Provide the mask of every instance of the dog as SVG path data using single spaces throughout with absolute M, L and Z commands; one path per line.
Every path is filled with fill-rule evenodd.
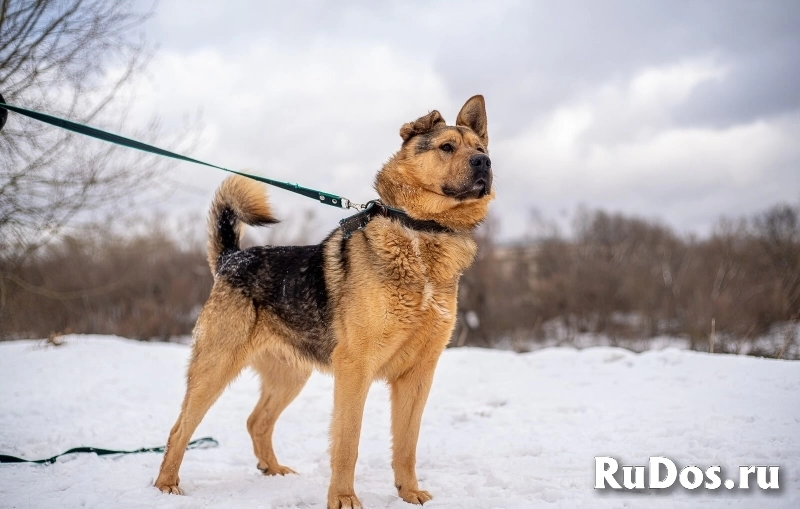
M 271 442 L 276 419 L 300 392 L 314 368 L 334 376 L 334 402 L 330 433 L 331 478 L 327 498 L 328 509 L 362 507 L 354 491 L 354 476 L 365 398 L 373 380 L 385 380 L 391 389 L 392 464 L 397 492 L 405 502 L 422 504 L 432 499 L 431 494 L 420 489 L 416 473 L 416 450 L 422 415 L 439 357 L 449 341 L 456 321 L 459 276 L 471 265 L 477 251 L 472 231 L 484 220 L 494 193 L 484 97 L 476 95 L 463 104 L 454 126 L 448 126 L 437 110 L 401 127 L 402 146 L 377 174 L 374 186 L 380 198 L 376 213 L 354 229 L 337 228 L 318 245 L 297 247 L 262 246 L 241 250 L 238 243 L 243 225 L 260 226 L 276 223 L 262 184 L 235 175 L 219 187 L 209 213 L 208 261 L 214 277 L 213 287 L 194 328 L 186 391 L 179 417 L 172 429 L 155 487 L 166 493 L 181 494 L 178 472 L 187 444 L 204 415 L 226 387 L 248 365 L 261 377 L 261 396 L 247 422 L 259 468 L 266 475 L 296 473 L 278 462 Z

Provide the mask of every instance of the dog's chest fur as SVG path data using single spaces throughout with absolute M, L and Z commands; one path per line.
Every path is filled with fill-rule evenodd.
M 453 316 L 458 280 L 461 274 L 472 262 L 476 248 L 474 242 L 468 235 L 424 233 L 400 226 L 386 219 L 374 220 L 364 233 L 373 254 L 372 265 L 381 281 L 386 297 L 386 310 L 402 322 L 411 322 L 420 320 L 449 318 Z

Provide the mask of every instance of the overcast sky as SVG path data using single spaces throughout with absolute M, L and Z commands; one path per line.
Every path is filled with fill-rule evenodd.
M 155 110 L 169 130 L 200 109 L 205 127 L 193 156 L 366 201 L 376 196 L 370 186 L 375 172 L 400 145 L 399 126 L 437 108 L 451 124 L 464 101 L 478 92 L 486 97 L 497 198 L 492 207 L 506 240 L 525 234 L 532 208 L 549 218 L 563 218 L 581 205 L 661 219 L 682 232 L 706 233 L 720 215 L 737 216 L 757 211 L 777 202 L 800 199 L 800 1 L 612 2 L 527 1 L 275 2 L 229 0 L 162 0 L 146 29 L 148 39 L 159 44 L 158 54 L 136 90 L 139 109 L 130 122 L 142 122 Z M 175 170 L 176 178 L 194 190 L 172 196 L 174 210 L 204 211 L 223 174 L 184 163 Z M 298 216 L 291 207 L 313 207 L 305 199 L 275 189 L 271 193 L 281 218 Z M 316 205 L 320 227 L 332 228 L 344 213 Z

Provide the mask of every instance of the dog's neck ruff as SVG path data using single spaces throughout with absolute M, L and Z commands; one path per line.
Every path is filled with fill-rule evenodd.
M 365 209 L 351 216 L 340 220 L 340 225 L 345 239 L 349 238 L 355 231 L 363 230 L 372 219 L 377 216 L 386 217 L 398 223 L 407 228 L 424 233 L 454 233 L 454 230 L 435 221 L 431 220 L 421 220 L 410 217 L 405 211 L 387 206 L 379 200 L 372 200 L 366 204 Z

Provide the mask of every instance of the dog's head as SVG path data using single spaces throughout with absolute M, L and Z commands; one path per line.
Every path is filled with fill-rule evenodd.
M 387 205 L 403 209 L 411 216 L 418 219 L 430 219 L 457 230 L 472 229 L 485 218 L 489 203 L 494 197 L 492 165 L 488 153 L 487 119 L 483 97 L 478 95 L 469 99 L 458 114 L 455 126 L 448 126 L 437 110 L 401 127 L 400 132 L 403 142 L 401 149 L 390 159 L 376 177 L 375 187 L 382 201 Z

